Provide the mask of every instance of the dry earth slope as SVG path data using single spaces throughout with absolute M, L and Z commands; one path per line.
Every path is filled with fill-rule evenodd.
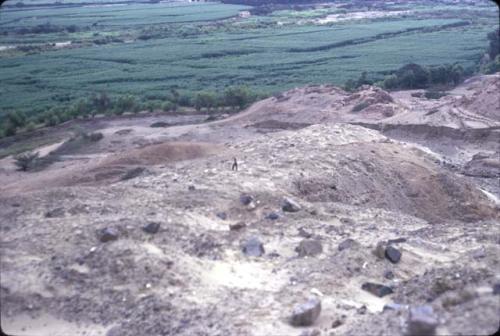
M 352 94 L 327 86 L 296 89 L 257 103 L 238 115 L 211 123 L 182 125 L 156 129 L 136 119 L 128 124 L 122 119 L 99 124 L 104 140 L 70 152 L 60 150 L 60 160 L 40 172 L 15 173 L 11 158 L 0 160 L 1 278 L 0 288 L 2 330 L 18 335 L 259 335 L 410 335 L 417 322 L 409 317 L 409 309 L 424 305 L 432 307 L 431 321 L 438 335 L 491 334 L 499 328 L 500 255 L 498 135 L 499 119 L 498 93 L 499 75 L 475 78 L 439 100 L 428 100 L 406 92 L 389 93 L 367 86 Z M 321 314 L 310 326 L 292 326 L 289 319 L 294 306 L 313 296 L 321 300 Z M 380 297 L 367 283 L 381 284 L 387 295 Z M 238 158 L 238 171 L 230 170 L 233 157 Z

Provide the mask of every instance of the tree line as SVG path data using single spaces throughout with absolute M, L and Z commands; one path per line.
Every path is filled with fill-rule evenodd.
M 499 28 L 487 34 L 489 43 L 485 54 L 475 67 L 464 68 L 458 64 L 448 64 L 436 66 L 424 66 L 413 63 L 407 64 L 396 70 L 389 73 L 382 79 L 378 78 L 377 79 L 369 78 L 367 73 L 363 72 L 357 80 L 350 79 L 344 85 L 344 89 L 351 91 L 356 89 L 363 85 L 376 85 L 385 89 L 392 90 L 398 89 L 402 90 L 407 89 L 423 89 L 444 88 L 458 85 L 467 77 L 477 73 L 491 74 L 500 71 L 500 35 Z
M 0 124 L 0 137 L 11 136 L 21 131 L 31 131 L 40 126 L 54 126 L 73 119 L 89 119 L 101 115 L 121 115 L 125 113 L 138 113 L 142 111 L 150 111 L 177 112 L 181 108 L 186 109 L 193 108 L 200 112 L 212 113 L 218 111 L 236 112 L 244 108 L 253 102 L 264 97 L 244 86 L 238 87 L 228 87 L 223 92 L 204 91 L 193 94 L 182 94 L 175 89 L 171 89 L 165 94 L 148 94 L 141 100 L 130 94 L 119 96 L 110 96 L 105 92 L 95 93 L 86 98 L 81 98 L 72 104 L 55 106 L 31 116 L 21 111 L 10 111 L 6 113 Z M 67 101 L 66 96 L 60 99 Z

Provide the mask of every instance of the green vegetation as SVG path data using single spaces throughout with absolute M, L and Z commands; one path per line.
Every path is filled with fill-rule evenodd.
M 298 86 L 327 83 L 347 86 L 351 89 L 363 84 L 375 83 L 388 88 L 424 87 L 436 84 L 451 85 L 476 69 L 485 52 L 489 52 L 489 60 L 480 66 L 488 74 L 499 69 L 500 59 L 493 53 L 495 40 L 488 34 L 497 23 L 498 12 L 495 5 L 486 1 L 473 7 L 465 4 L 435 6 L 429 2 L 404 6 L 375 3 L 375 10 L 410 10 L 413 14 L 382 18 L 365 19 L 319 24 L 316 20 L 332 14 L 347 14 L 360 8 L 350 8 L 350 2 L 338 3 L 342 8 L 333 6 L 309 7 L 285 7 L 275 12 L 273 6 L 264 7 L 262 15 L 238 19 L 238 11 L 251 10 L 255 15 L 261 8 L 215 3 L 180 4 L 158 3 L 137 3 L 112 6 L 79 6 L 76 0 L 73 4 L 48 7 L 11 7 L 1 11 L 0 34 L 0 77 L 0 136 L 8 136 L 45 125 L 55 125 L 72 119 L 148 111 L 182 112 L 193 108 L 210 113 L 243 108 L 255 99 Z M 420 68 L 402 68 L 408 64 L 418 64 Z M 24 0 L 25 5 L 35 4 Z
M 36 162 L 39 158 L 39 153 L 37 152 L 35 153 L 26 153 L 15 156 L 14 161 L 15 159 L 14 163 L 18 168 L 19 170 L 23 171 L 27 171 L 33 169 L 36 164 Z

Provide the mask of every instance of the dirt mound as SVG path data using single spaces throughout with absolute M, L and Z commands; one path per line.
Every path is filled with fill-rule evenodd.
M 167 164 L 173 162 L 198 158 L 200 158 L 217 152 L 217 147 L 211 144 L 179 142 L 167 142 L 148 146 L 138 149 L 131 150 L 126 153 L 116 155 L 111 157 L 102 163 L 104 165 L 148 165 Z
M 473 156 L 473 157 L 470 161 L 466 163 L 463 169 L 463 174 L 470 176 L 475 176 L 487 178 L 500 178 L 500 151 L 492 154 L 484 153 L 479 153 Z
M 243 113 L 210 123 L 195 122 L 164 128 L 149 128 L 158 119 L 132 120 L 100 125 L 104 138 L 86 152 L 73 155 L 74 147 L 44 171 L 21 174 L 4 165 L 0 198 L 0 249 L 2 329 L 5 325 L 12 334 L 28 333 L 48 323 L 52 328 L 50 335 L 70 329 L 74 333 L 117 335 L 298 335 L 316 328 L 324 335 L 404 334 L 405 307 L 383 310 L 385 304 L 432 305 L 440 321 L 437 334 L 460 333 L 485 334 L 498 325 L 499 250 L 498 208 L 473 177 L 461 176 L 461 166 L 428 148 L 437 142 L 444 153 L 469 163 L 471 173 L 497 167 L 491 160 L 498 153 L 495 128 L 484 128 L 491 120 L 460 107 L 450 108 L 457 98 L 452 96 L 433 101 L 405 98 L 367 87 L 351 94 L 329 86 L 296 89 L 254 104 Z M 310 329 L 298 329 L 288 323 L 292 308 L 312 295 L 320 299 L 323 311 Z M 397 260 L 372 253 L 380 241 L 388 242 L 400 252 Z M 241 246 L 251 239 L 262 243 L 262 256 L 247 256 Z M 409 134 L 417 134 L 426 146 L 396 141 L 395 137 L 409 141 Z M 108 227 L 116 239 L 103 242 L 97 233 Z M 437 125 L 453 120 L 453 127 L 429 125 L 420 116 L 428 114 Z M 314 253 L 300 253 L 305 240 L 316 246 Z M 365 283 L 381 285 L 387 295 L 381 297 Z M 456 119 L 439 120 L 441 111 L 455 112 Z M 370 104 L 357 112 L 351 110 L 361 101 Z M 238 160 L 238 171 L 231 170 L 233 156 Z M 153 232 L 142 229 L 152 224 L 159 229 Z M 365 120 L 364 127 L 351 124 L 357 120 Z M 395 108 L 390 118 L 386 109 Z M 391 140 L 379 131 L 391 133 Z M 132 132 L 115 133 L 126 128 Z
M 458 102 L 464 107 L 470 111 L 500 122 L 500 74 L 498 74 L 487 76 L 483 76 L 479 79 L 473 80 L 464 84 L 468 93 Z

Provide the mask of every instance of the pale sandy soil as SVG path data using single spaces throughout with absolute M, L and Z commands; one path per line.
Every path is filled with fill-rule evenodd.
M 324 335 L 404 334 L 407 311 L 382 311 L 384 304 L 394 302 L 409 305 L 431 304 L 439 318 L 438 335 L 461 334 L 492 334 L 498 326 L 499 297 L 491 289 L 500 282 L 500 258 L 499 192 L 495 185 L 495 155 L 498 151 L 498 107 L 495 103 L 496 92 L 485 93 L 500 80 L 498 75 L 479 78 L 453 91 L 451 95 L 435 101 L 412 97 L 406 92 L 387 93 L 367 86 L 352 94 L 333 87 L 312 87 L 295 89 L 257 103 L 241 113 L 217 122 L 197 123 L 199 119 L 176 121 L 167 117 L 129 118 L 96 123 L 95 130 L 105 134 L 101 141 L 61 154 L 58 161 L 39 172 L 16 172 L 9 157 L 0 161 L 0 252 L 2 329 L 14 334 L 29 335 L 35 329 L 42 335 L 64 335 L 70 330 L 83 335 L 298 335 L 316 328 Z M 287 322 L 293 305 L 311 296 L 319 296 L 323 308 L 319 318 L 312 327 L 294 328 Z M 401 262 L 394 264 L 371 253 L 379 240 L 406 238 L 395 246 L 403 252 Z M 305 230 L 323 245 L 320 255 L 299 258 L 295 249 L 304 238 L 298 229 Z M 246 257 L 240 245 L 254 235 L 264 243 L 265 253 L 262 257 Z M 360 288 L 366 280 L 391 286 L 395 292 L 381 299 Z M 96 231 L 106 227 L 114 227 L 120 235 L 116 241 L 100 243 Z M 300 211 L 292 213 L 281 210 L 283 197 L 291 197 L 301 205 Z M 146 234 L 141 228 L 152 221 L 160 223 L 159 233 Z M 120 180 L 127 172 L 139 166 L 146 169 L 133 179 Z M 43 156 L 60 149 L 60 143 L 37 149 Z M 152 129 L 149 125 L 157 121 L 173 122 L 176 126 Z M 492 105 L 494 113 L 480 113 L 479 100 Z M 349 237 L 356 243 L 340 252 L 337 245 Z M 252 206 L 241 204 L 240 195 L 252 195 Z M 231 231 L 228 226 L 241 222 L 247 225 L 241 230 Z M 353 106 L 368 101 L 366 109 L 353 113 Z M 231 171 L 233 157 L 238 159 L 239 171 Z M 274 221 L 265 218 L 272 211 L 280 216 Z M 393 271 L 394 279 L 385 278 L 386 271 Z M 216 215 L 224 211 L 226 220 Z

